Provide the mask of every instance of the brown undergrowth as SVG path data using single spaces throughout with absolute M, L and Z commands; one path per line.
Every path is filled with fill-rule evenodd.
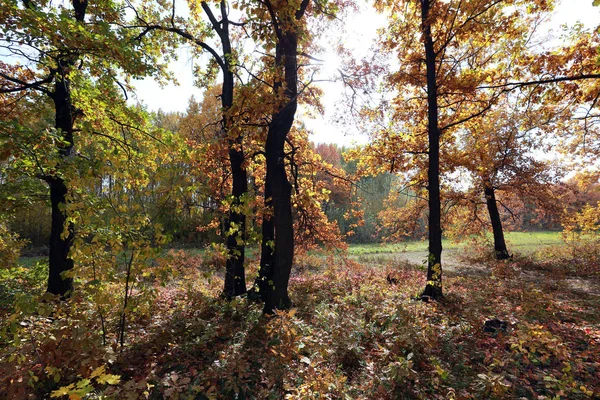
M 423 271 L 400 264 L 374 268 L 354 261 L 338 262 L 311 257 L 290 280 L 294 309 L 269 317 L 261 315 L 261 306 L 240 298 L 227 303 L 219 298 L 221 280 L 204 267 L 198 268 L 194 258 L 180 252 L 179 272 L 175 280 L 154 283 L 156 296 L 150 309 L 139 315 L 132 312 L 125 349 L 116 347 L 110 335 L 105 346 L 99 333 L 100 323 L 92 299 L 77 295 L 69 304 L 60 305 L 60 314 L 31 309 L 28 316 L 22 311 L 20 338 L 4 337 L 1 350 L 0 397 L 21 398 L 50 397 L 167 398 L 178 399 L 284 398 L 301 399 L 402 399 L 559 398 L 580 399 L 600 397 L 600 296 L 574 291 L 567 286 L 520 278 L 533 267 L 520 260 L 489 264 L 490 275 L 451 275 L 445 281 L 445 300 L 427 303 L 413 300 L 425 284 Z M 494 318 L 506 322 L 506 330 L 484 332 L 484 321 Z M 542 267 L 536 273 L 548 273 Z

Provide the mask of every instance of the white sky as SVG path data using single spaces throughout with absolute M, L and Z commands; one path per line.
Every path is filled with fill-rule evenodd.
M 162 88 L 154 80 L 149 78 L 135 83 L 138 99 L 148 106 L 150 110 L 179 111 L 184 112 L 187 108 L 189 98 L 193 95 L 200 100 L 203 92 L 193 84 L 193 61 L 189 46 L 183 46 L 179 52 L 179 61 L 171 63 L 170 67 L 179 83 L 179 87 L 172 84 Z M 310 119 L 300 107 L 296 118 L 314 133 L 310 139 L 316 142 L 333 143 L 347 146 L 364 143 L 368 140 L 368 136 L 359 134 L 353 127 L 332 123 L 336 116 L 344 113 L 342 99 L 343 85 L 338 82 L 324 82 L 319 84 L 324 92 L 323 102 L 325 109 L 325 115 Z M 365 56 L 376 36 L 376 30 L 384 21 L 371 7 L 364 7 L 359 14 L 348 17 L 345 22 L 344 32 L 329 32 L 328 39 L 334 42 L 342 37 L 347 46 L 351 45 L 357 56 Z M 592 7 L 592 0 L 563 0 L 558 6 L 547 29 L 558 35 L 563 24 L 572 25 L 579 21 L 589 29 L 600 25 L 600 7 Z M 336 70 L 339 59 L 333 53 L 325 55 L 324 77 Z

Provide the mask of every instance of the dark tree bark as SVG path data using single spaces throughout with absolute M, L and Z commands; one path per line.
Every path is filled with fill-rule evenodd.
M 439 167 L 440 134 L 438 114 L 436 68 L 436 57 L 429 18 L 430 0 L 421 0 L 422 22 L 422 32 L 424 40 L 427 86 L 428 120 L 428 136 L 429 150 L 428 155 L 429 159 L 428 172 L 429 212 L 428 220 L 429 228 L 429 250 L 426 288 L 422 294 L 423 299 L 438 299 L 443 296 L 442 287 L 442 266 L 441 262 L 442 246 L 441 211 Z
M 246 169 L 243 167 L 244 157 L 243 151 L 235 149 L 230 142 L 229 156 L 232 175 L 232 196 L 233 198 L 229 214 L 225 226 L 226 244 L 228 255 L 226 266 L 226 271 L 224 293 L 225 297 L 232 297 L 241 295 L 246 293 L 245 270 L 244 264 L 245 260 L 246 220 L 246 216 L 243 210 L 243 195 L 248 192 L 247 176 Z M 231 228 L 232 232 L 228 232 Z
M 74 228 L 72 223 L 68 222 L 65 207 L 67 203 L 68 188 L 63 178 L 59 174 L 44 177 L 49 186 L 52 212 L 51 217 L 51 231 L 49 243 L 49 270 L 47 291 L 65 298 L 69 296 L 73 289 L 73 278 L 69 275 L 74 266 L 73 260 L 68 256 L 73 242 Z M 72 156 L 74 143 L 73 126 L 77 113 L 72 104 L 71 97 L 70 83 L 67 77 L 70 70 L 75 64 L 78 58 L 77 54 L 71 54 L 66 57 L 57 58 L 56 76 L 54 84 L 54 90 L 51 95 L 55 108 L 55 127 L 62 137 L 62 143 L 58 143 L 58 151 L 61 161 L 65 161 Z M 76 20 L 81 23 L 84 21 L 88 1 L 72 0 Z
M 223 111 L 222 126 L 222 134 L 227 141 L 229 148 L 229 158 L 232 176 L 232 200 L 228 217 L 225 223 L 224 235 L 228 254 L 224 284 L 224 296 L 229 298 L 246 293 L 245 270 L 244 266 L 245 258 L 246 224 L 246 216 L 243 209 L 243 197 L 248 191 L 247 171 L 244 166 L 245 159 L 242 147 L 242 137 L 240 132 L 231 132 L 234 124 L 230 114 L 230 110 L 233 104 L 234 88 L 234 75 L 231 70 L 230 59 L 232 51 L 229 33 L 229 23 L 225 1 L 221 2 L 221 23 L 216 23 L 211 11 L 205 3 L 201 4 L 213 23 L 213 28 L 219 35 L 223 49 L 222 68 L 223 76 L 222 91 L 221 95 Z
M 495 256 L 497 260 L 505 260 L 511 258 L 507 248 L 503 232 L 502 224 L 495 196 L 495 192 L 493 186 L 488 183 L 484 189 L 485 198 L 491 222 L 494 240 L 494 244 Z
M 50 195 L 52 212 L 51 217 L 51 231 L 49 245 L 49 269 L 47 291 L 52 294 L 59 295 L 64 298 L 68 297 L 73 290 L 73 278 L 69 276 L 63 276 L 73 269 L 74 263 L 69 254 L 73 239 L 73 225 L 69 223 L 65 223 L 67 218 L 64 208 L 68 191 L 63 179 L 57 178 L 47 178 L 46 180 L 50 187 Z M 63 237 L 63 231 L 68 230 L 66 237 Z
M 279 19 L 276 11 L 268 0 L 264 2 L 270 14 L 277 41 L 275 51 L 275 67 L 283 69 L 283 81 L 276 81 L 274 87 L 275 93 L 282 91 L 287 102 L 275 112 L 269 125 L 265 149 L 267 174 L 269 174 L 273 208 L 274 244 L 272 263 L 266 274 L 266 299 L 263 312 L 269 314 L 276 309 L 285 309 L 291 307 L 291 301 L 288 294 L 288 286 L 294 255 L 294 236 L 291 200 L 292 186 L 288 180 L 285 167 L 284 144 L 293 124 L 297 107 L 297 99 L 298 65 L 297 60 L 298 36 L 297 23 L 303 17 L 310 0 L 303 0 L 291 21 Z
M 209 53 L 218 64 L 223 74 L 223 79 L 221 95 L 222 105 L 221 135 L 229 147 L 228 152 L 232 177 L 232 202 L 227 218 L 223 221 L 222 234 L 228 253 L 224 283 L 223 297 L 230 298 L 246 293 L 245 272 L 244 264 L 245 260 L 246 218 L 243 208 L 243 198 L 248 189 L 247 171 L 244 166 L 245 157 L 242 146 L 242 135 L 235 126 L 234 119 L 230 113 L 234 97 L 234 74 L 231 68 L 231 60 L 232 50 L 229 30 L 231 23 L 228 18 L 227 5 L 225 0 L 220 0 L 220 7 L 221 20 L 217 20 L 212 10 L 206 0 L 200 3 L 211 24 L 212 28 L 218 35 L 224 52 L 222 56 L 212 47 L 205 42 L 195 37 L 183 28 L 178 28 L 172 20 L 170 26 L 165 26 L 158 24 L 147 24 L 144 20 L 138 21 L 145 24 L 146 29 L 140 37 L 154 30 L 160 30 L 175 33 L 200 47 Z
M 264 206 L 265 210 L 263 214 L 261 231 L 262 235 L 261 242 L 261 254 L 259 271 L 252 290 L 252 296 L 266 303 L 267 296 L 267 281 L 273 261 L 274 223 L 272 212 L 272 206 L 271 173 L 267 170 L 265 179 L 264 198 Z
M 294 239 L 293 222 L 291 206 L 291 198 L 292 186 L 287 178 L 284 161 L 284 147 L 285 139 L 293 123 L 296 107 L 295 101 L 291 101 L 274 118 L 270 126 L 266 144 L 266 156 L 267 169 L 272 173 L 272 185 L 273 215 L 275 238 L 271 268 L 266 271 L 266 299 L 264 309 L 265 313 L 271 313 L 276 309 L 285 309 L 291 307 L 291 301 L 288 295 L 288 282 L 291 271 L 294 253 Z

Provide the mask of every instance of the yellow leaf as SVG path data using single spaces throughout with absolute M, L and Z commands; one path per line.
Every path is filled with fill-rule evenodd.
M 90 376 L 90 378 L 94 378 L 104 374 L 105 372 L 105 366 L 103 365 L 94 370 Z
M 51 398 L 58 398 L 69 394 L 70 391 L 74 388 L 74 384 L 69 384 L 71 385 L 61 387 L 58 389 L 51 392 Z
M 102 374 L 97 378 L 97 382 L 100 384 L 104 384 L 113 385 L 118 384 L 120 381 L 120 377 L 119 375 L 109 374 Z

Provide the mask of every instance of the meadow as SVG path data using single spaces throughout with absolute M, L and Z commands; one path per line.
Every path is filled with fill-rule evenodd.
M 556 231 L 534 231 L 532 232 L 506 232 L 505 237 L 508 246 L 516 251 L 523 253 L 529 253 L 534 252 L 546 246 L 561 246 L 565 244 L 562 232 Z M 353 244 L 349 246 L 348 254 L 351 255 L 397 253 L 398 252 L 419 252 L 426 251 L 427 247 L 426 241 L 414 240 L 398 243 Z M 449 250 L 462 249 L 471 245 L 473 243 L 468 239 L 459 242 L 447 239 L 443 239 L 443 246 L 445 250 Z M 491 240 L 491 234 L 485 240 Z

